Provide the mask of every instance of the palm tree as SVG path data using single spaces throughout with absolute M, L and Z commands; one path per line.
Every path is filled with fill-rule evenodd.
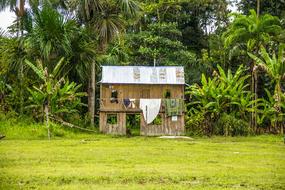
M 276 102 L 276 106 L 275 107 L 278 112 L 281 110 L 281 100 L 283 93 L 282 95 L 281 81 L 285 81 L 285 44 L 280 44 L 278 50 L 278 56 L 277 58 L 275 53 L 274 51 L 272 57 L 271 57 L 263 46 L 262 45 L 260 49 L 261 51 L 261 58 L 258 57 L 250 53 L 247 54 L 255 61 L 256 65 L 256 66 L 254 70 L 256 73 L 258 69 L 266 71 L 271 78 L 272 78 L 275 83 L 274 93 L 274 97 Z
M 46 66 L 53 67 L 53 60 L 60 56 L 69 57 L 72 53 L 72 41 L 75 35 L 76 36 L 78 32 L 78 28 L 74 20 L 67 20 L 55 9 L 48 3 L 44 3 L 41 9 L 34 9 L 33 18 L 34 26 L 31 32 L 27 36 L 27 46 L 30 50 L 29 54 L 42 60 Z
M 0 11 L 2 11 L 6 9 L 8 6 L 10 9 L 10 10 L 14 11 L 17 17 L 17 31 L 18 29 L 17 35 L 19 38 L 20 39 L 23 35 L 23 18 L 25 14 L 25 6 L 26 0 L 18 0 L 20 1 L 14 0 L 0 0 Z M 22 84 L 23 78 L 23 62 L 22 64 L 21 62 L 19 71 L 20 75 L 20 89 L 24 89 L 23 88 L 23 82 Z M 20 107 L 20 112 L 23 113 L 23 94 L 22 90 L 20 90 L 20 102 L 21 100 Z M 20 44 L 19 45 L 20 47 Z
M 279 18 L 271 15 L 267 14 L 260 16 L 258 16 L 254 10 L 250 10 L 250 15 L 233 14 L 234 20 L 227 31 L 223 34 L 225 45 L 225 47 L 229 48 L 234 46 L 239 45 L 243 47 L 243 49 L 247 49 L 249 51 L 259 50 L 258 49 L 261 44 L 265 45 L 276 36 L 281 33 L 282 29 L 281 24 Z
M 101 0 L 87 0 L 83 1 L 79 0 L 74 2 L 74 7 L 77 11 L 80 19 L 88 29 L 90 31 L 94 34 L 98 41 L 98 50 L 97 48 L 99 54 L 104 54 L 106 50 L 108 43 L 118 36 L 125 30 L 126 24 L 131 19 L 137 17 L 140 10 L 139 6 L 135 0 L 109 0 L 105 1 Z M 96 80 L 95 82 L 96 68 L 96 64 L 95 59 L 91 66 L 90 78 L 88 94 L 88 106 L 90 117 L 90 122 L 92 126 L 94 124 L 95 106 L 95 100 L 96 102 L 95 94 Z
M 282 29 L 281 24 L 279 18 L 271 15 L 267 14 L 260 16 L 253 10 L 250 10 L 250 15 L 233 14 L 234 20 L 227 31 L 223 35 L 225 47 L 233 50 L 242 48 L 246 52 L 258 52 L 260 46 L 265 45 L 281 33 Z M 254 63 L 250 61 L 251 83 L 251 89 L 255 94 L 254 98 L 256 101 L 257 97 L 256 93 L 257 91 L 257 79 L 253 72 Z M 256 127 L 256 117 L 253 113 L 252 118 L 252 124 L 255 129 Z

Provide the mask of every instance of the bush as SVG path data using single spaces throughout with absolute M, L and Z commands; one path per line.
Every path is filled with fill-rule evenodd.
M 247 69 L 241 65 L 235 73 L 233 73 L 229 69 L 227 73 L 219 66 L 217 66 L 218 70 L 213 73 L 213 76 L 208 78 L 202 73 L 201 84 L 194 84 L 187 88 L 186 94 L 190 96 L 189 102 L 187 105 L 189 111 L 187 112 L 188 118 L 186 122 L 187 123 L 188 131 L 192 129 L 194 134 L 201 133 L 205 135 L 211 135 L 215 134 L 220 135 L 247 135 L 249 132 L 249 127 L 246 121 L 249 121 L 252 112 L 261 112 L 258 108 L 261 103 L 261 99 L 253 100 L 254 94 L 248 90 L 249 88 L 247 81 L 250 76 L 245 74 Z
M 214 134 L 218 135 L 231 136 L 244 135 L 248 135 L 251 133 L 251 129 L 248 123 L 248 122 L 238 119 L 231 115 L 227 114 L 222 114 L 221 116 L 216 123 L 214 129 Z
M 186 131 L 187 135 L 192 135 L 196 136 L 197 135 L 199 136 L 204 135 L 203 124 L 205 120 L 204 114 L 203 114 L 199 112 L 190 116 L 187 116 L 186 114 Z

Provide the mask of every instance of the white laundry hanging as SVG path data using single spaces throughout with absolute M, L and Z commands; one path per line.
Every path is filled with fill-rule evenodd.
M 130 99 L 130 107 L 134 109 L 136 107 L 135 103 L 136 99 Z
M 159 112 L 161 104 L 161 99 L 140 99 L 140 109 L 142 109 L 144 118 L 147 123 L 148 124 L 149 124 L 155 119 Z

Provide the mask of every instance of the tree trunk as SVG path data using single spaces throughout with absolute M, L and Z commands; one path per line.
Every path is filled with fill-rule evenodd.
M 254 110 L 251 114 L 251 127 L 252 129 L 256 134 L 257 130 L 257 115 L 256 106 L 257 106 L 256 102 L 258 97 L 257 94 L 257 71 L 255 69 L 255 63 L 252 63 L 250 67 L 251 73 L 251 92 L 252 92 L 254 96 L 253 97 L 254 103 L 252 105 L 252 109 Z
M 92 126 L 94 125 L 94 121 L 96 101 L 95 94 L 96 82 L 95 78 L 96 70 L 96 65 L 95 61 L 94 61 L 91 66 L 91 73 L 89 85 L 88 96 L 88 107 L 90 119 L 90 123 Z
M 254 93 L 254 76 L 252 68 L 251 70 L 250 68 L 251 72 L 251 87 L 250 85 L 251 89 L 251 92 Z M 255 130 L 254 127 L 254 114 L 255 113 L 251 112 L 251 123 L 250 124 L 253 131 Z M 252 103 L 252 108 L 253 110 L 254 106 Z M 255 95 L 254 98 L 252 99 L 255 99 Z
M 23 112 L 24 102 L 23 87 L 24 87 L 23 82 L 24 78 L 23 73 L 23 62 L 21 62 L 20 67 L 20 114 L 22 115 L 24 111 Z
M 19 45 L 21 49 L 22 47 L 22 43 L 20 39 L 23 38 L 24 34 L 23 27 L 24 29 L 23 22 L 23 17 L 25 13 L 25 0 L 20 0 L 19 3 L 18 11 L 17 15 L 18 23 L 18 31 L 17 36 L 19 40 L 20 44 Z M 24 102 L 23 88 L 23 78 L 24 80 L 23 71 L 23 63 L 21 60 L 20 67 L 20 95 L 19 93 L 20 99 L 20 113 L 22 116 L 23 112 Z
M 46 103 L 45 107 L 44 111 L 45 110 L 46 124 L 47 129 L 48 133 L 48 138 L 50 141 L 50 135 L 49 120 L 49 114 L 48 103 L 47 105 Z
M 281 112 L 282 114 L 282 110 L 281 103 L 282 105 L 281 98 L 282 94 L 281 85 L 281 80 L 276 80 L 276 83 L 274 92 L 274 96 L 275 102 L 276 102 L 274 106 L 276 111 L 277 117 L 275 126 L 275 130 L 278 131 L 279 129 L 277 128 L 279 128 L 278 124 L 280 124 L 280 133 L 281 133 L 282 123 L 282 121 L 279 122 L 278 120 L 279 119 Z M 282 132 L 283 134 L 283 131 Z
M 153 59 L 153 64 L 155 65 L 153 65 L 155 68 L 156 64 L 156 58 Z
M 260 0 L 257 0 L 257 12 L 256 10 L 257 14 L 257 17 L 259 17 L 260 13 Z
M 256 133 L 257 129 L 257 112 L 256 108 L 257 104 L 256 102 L 258 97 L 257 92 L 258 81 L 257 78 L 257 72 L 254 72 L 254 102 L 255 100 L 254 105 L 255 106 L 254 113 L 254 128 Z
M 19 16 L 22 17 L 24 16 L 25 12 L 25 0 L 20 0 L 19 5 Z
M 23 114 L 24 100 L 24 93 L 23 95 L 24 88 L 23 90 L 24 86 L 24 82 L 23 84 L 24 78 L 24 70 L 23 61 L 21 61 L 20 64 L 20 96 L 19 94 L 20 98 L 20 112 L 21 116 Z M 19 34 L 20 32 L 19 41 L 19 47 L 17 48 L 22 48 L 23 44 L 22 45 L 21 37 L 22 39 L 24 35 L 23 28 L 23 20 L 22 16 L 18 18 L 20 19 L 19 22 Z M 23 9 L 22 11 L 24 11 Z

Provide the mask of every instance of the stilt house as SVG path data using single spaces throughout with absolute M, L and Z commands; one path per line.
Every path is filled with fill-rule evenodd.
M 185 82 L 184 77 L 184 68 L 179 66 L 161 66 L 157 67 L 141 66 L 102 66 L 102 79 L 100 82 L 100 131 L 107 134 L 112 134 L 125 135 L 127 132 L 127 123 L 133 122 L 128 120 L 128 116 L 133 115 L 137 116 L 133 118 L 139 119 L 140 135 L 152 136 L 163 135 L 182 135 L 184 132 L 184 86 Z

